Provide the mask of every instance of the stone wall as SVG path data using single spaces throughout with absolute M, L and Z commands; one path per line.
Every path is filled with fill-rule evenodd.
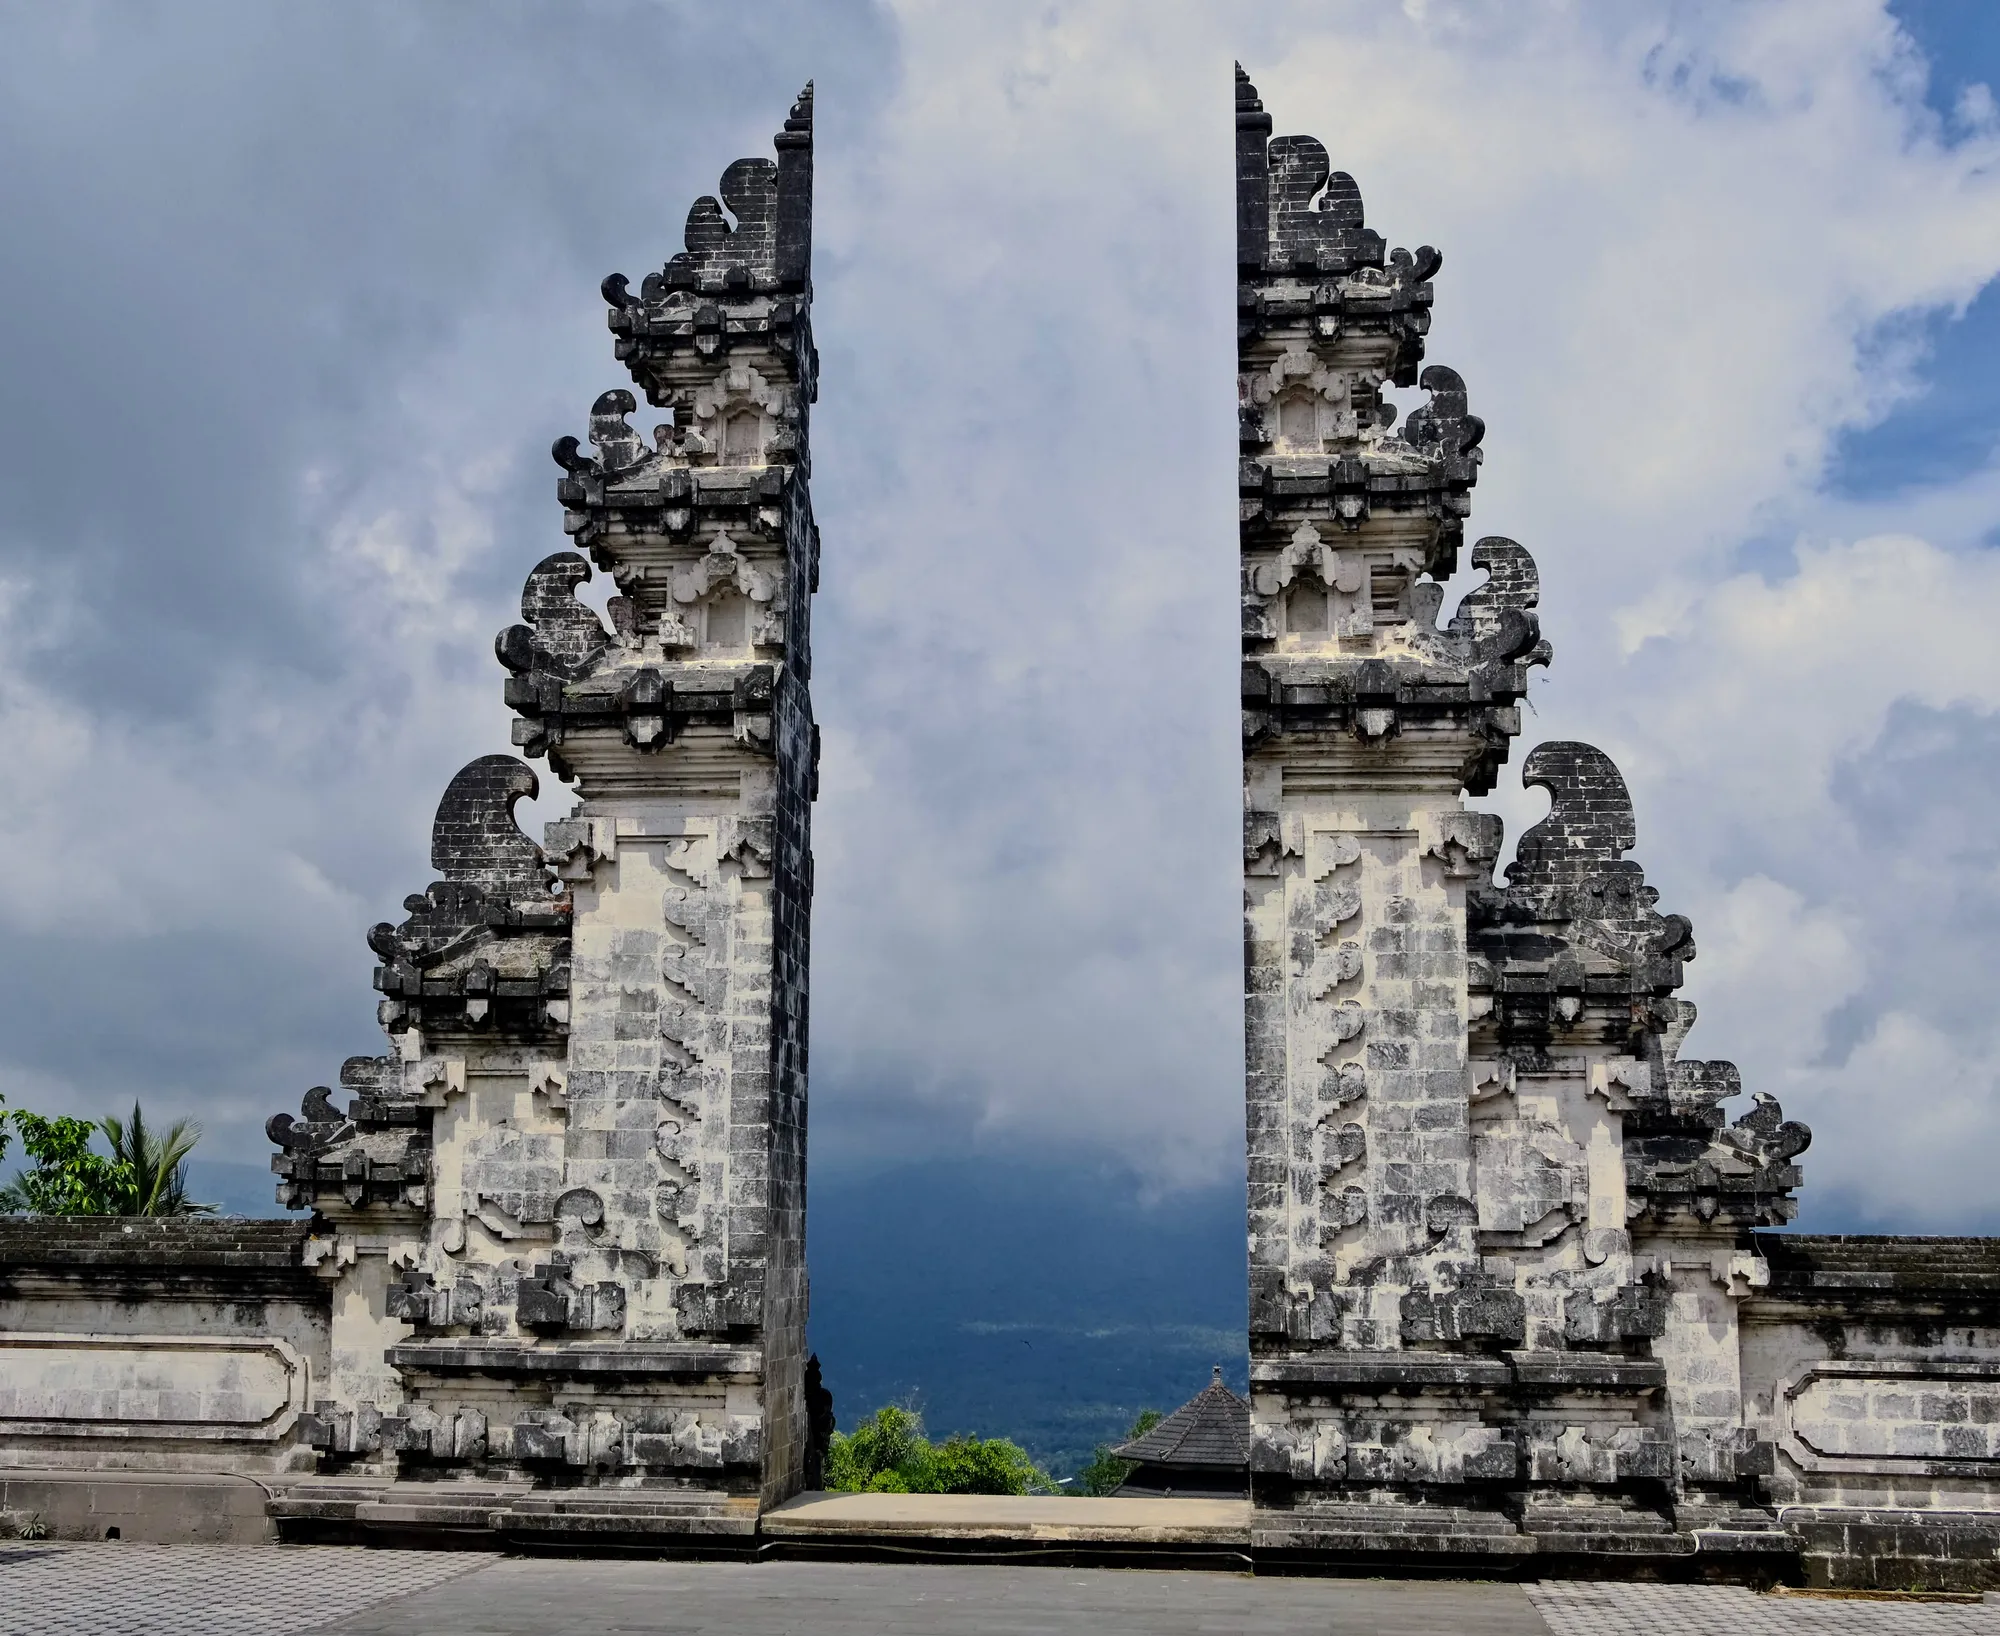
M 312 1466 L 301 1428 L 329 1373 L 330 1283 L 306 1262 L 311 1229 L 304 1222 L 0 1218 L 0 1470 L 70 1473 L 211 1473 L 277 1479 Z
M 1773 1451 L 1767 1487 L 1791 1533 L 1800 1539 L 1807 1578 L 1824 1585 L 1910 1589 L 1988 1589 L 2000 1584 L 2000 1240 L 1759 1235 L 1755 1246 L 1769 1275 L 1741 1305 L 1741 1378 L 1747 1420 Z

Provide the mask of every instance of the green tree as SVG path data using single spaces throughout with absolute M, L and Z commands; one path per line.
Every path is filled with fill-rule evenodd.
M 178 1119 L 159 1134 L 147 1128 L 140 1105 L 135 1099 L 129 1121 L 108 1115 L 99 1124 L 110 1144 L 115 1162 L 124 1167 L 130 1186 L 116 1214 L 164 1216 L 215 1214 L 215 1206 L 187 1198 L 187 1160 L 202 1133 L 200 1125 L 187 1118 Z
M 1136 1463 L 1116 1457 L 1107 1445 L 1099 1444 L 1094 1450 L 1092 1459 L 1080 1469 L 1070 1492 L 1084 1496 L 1106 1496 L 1115 1492 L 1136 1467 Z M 1123 1441 L 1135 1439 L 1153 1428 L 1164 1418 L 1159 1410 L 1145 1409 L 1137 1416 Z
M 850 1433 L 833 1433 L 826 1462 L 826 1480 L 829 1490 L 852 1492 L 1024 1494 L 1057 1492 L 1056 1486 L 1021 1447 L 1005 1439 L 984 1439 L 960 1435 L 934 1445 L 925 1436 L 920 1416 L 907 1407 L 884 1406 Z
M 1009 1440 L 956 1436 L 932 1447 L 922 1487 L 912 1487 L 912 1492 L 1014 1495 L 1058 1492 L 1054 1483 L 1019 1446 Z
M 835 1432 L 830 1440 L 826 1464 L 826 1479 L 829 1490 L 853 1492 L 866 1491 L 910 1492 L 909 1484 L 902 1474 L 907 1469 L 913 1472 L 922 1452 L 928 1449 L 919 1417 L 910 1410 L 892 1405 L 882 1407 L 850 1433 Z
M 0 1212 L 48 1215 L 177 1215 L 213 1213 L 214 1207 L 186 1197 L 186 1161 L 200 1135 L 199 1126 L 183 1118 L 161 1133 L 150 1130 L 136 1101 L 129 1121 L 112 1116 L 97 1122 L 65 1116 L 43 1116 L 24 1110 L 0 1111 L 0 1157 L 5 1155 L 12 1135 L 18 1135 L 25 1155 L 33 1163 L 0 1188 Z M 112 1148 L 109 1156 L 91 1150 L 93 1139 L 102 1134 Z
M 47 1215 L 111 1215 L 124 1213 L 119 1207 L 130 1192 L 129 1176 L 122 1165 L 90 1150 L 90 1143 L 100 1130 L 95 1122 L 63 1116 L 47 1117 L 16 1109 L 6 1116 L 33 1164 L 0 1190 L 0 1210 Z

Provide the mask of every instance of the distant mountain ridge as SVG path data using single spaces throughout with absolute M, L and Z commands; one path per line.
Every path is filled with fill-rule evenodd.
M 819 1354 L 842 1426 L 888 1401 L 915 1401 L 935 1436 L 961 1431 L 1012 1437 L 1060 1475 L 1075 1471 L 1097 1443 L 1118 1441 L 1142 1408 L 1172 1409 L 1201 1389 L 1218 1363 L 1233 1386 L 1245 1390 L 1247 1366 L 1244 1203 L 1240 1183 L 1187 1191 L 1144 1203 L 1137 1177 L 1083 1164 L 957 1160 L 905 1165 L 873 1173 L 813 1173 L 809 1198 L 808 1251 L 812 1277 L 810 1343 Z

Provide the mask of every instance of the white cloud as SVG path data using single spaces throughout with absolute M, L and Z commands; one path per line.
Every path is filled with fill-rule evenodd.
M 1983 1130 L 1980 1029 L 1911 993 L 1869 1009 L 1885 968 L 1880 916 L 1942 912 L 1949 873 L 1888 881 L 1841 780 L 1906 702 L 1998 709 L 2000 580 L 1973 549 L 2000 513 L 2000 470 L 1895 500 L 1833 501 L 1818 486 L 1835 438 L 1910 392 L 1915 358 L 1883 343 L 1911 313 L 1960 308 L 2000 266 L 2000 132 L 1974 107 L 1948 130 L 1922 106 L 1922 66 L 1879 3 L 1409 5 L 1070 0 L 1028 8 L 894 3 L 895 61 L 836 57 L 820 75 L 815 491 L 826 543 L 813 685 L 827 737 L 815 924 L 815 1152 L 986 1139 L 1115 1150 L 1164 1181 L 1232 1175 L 1241 1159 L 1229 58 L 1242 55 L 1283 130 L 1319 134 L 1393 242 L 1444 249 L 1431 357 L 1462 370 L 1489 431 L 1473 529 L 1518 537 L 1541 562 L 1555 660 L 1528 736 L 1590 738 L 1620 757 L 1639 797 L 1640 857 L 1706 951 L 1692 972 L 1703 1054 L 1734 1057 L 1822 1127 L 1810 1163 L 1884 1215 L 1977 1207 L 1892 1144 L 1863 1164 L 1862 1079 L 1898 1054 L 1933 1065 L 1941 1129 Z M 95 860 L 102 947 L 157 932 L 309 948 L 293 980 L 345 986 L 366 1045 L 368 959 L 352 934 L 421 883 L 430 804 L 458 763 L 506 738 L 489 641 L 526 569 L 560 542 L 542 447 L 617 378 L 591 284 L 673 250 L 682 206 L 784 111 L 749 122 L 733 95 L 727 139 L 670 99 L 625 110 L 634 141 L 586 167 L 485 177 L 494 211 L 424 220 L 436 176 L 374 175 L 387 221 L 512 223 L 444 302 L 435 261 L 413 262 L 401 293 L 371 249 L 368 287 L 395 295 L 363 402 L 295 456 L 300 536 L 268 544 L 303 566 L 337 657 L 280 673 L 248 657 L 165 731 L 71 696 L 24 658 L 0 670 L 0 730 L 22 773 L 0 804 L 5 839 Z M 528 115 L 468 152 L 534 153 L 583 139 L 567 114 L 539 112 L 531 74 L 506 82 Z M 1981 956 L 1969 931 L 1895 945 L 1898 971 Z M 18 928 L 49 926 L 68 902 L 49 877 L 0 907 Z M 268 985 L 227 1035 L 281 1041 L 295 1024 Z M 265 1107 L 282 1106 L 333 1061 L 270 1079 Z M 1500 798 L 1516 831 L 1541 798 Z M 247 1110 L 256 1074 L 227 1070 Z
M 925 1089 L 994 1127 L 1106 1144 L 1177 1171 L 1233 1169 L 1238 1137 L 1228 684 L 1228 55 L 1243 54 L 1282 130 L 1320 134 L 1394 243 L 1434 242 L 1446 251 L 1431 356 L 1463 370 L 1490 429 L 1475 528 L 1520 537 L 1540 559 L 1557 659 L 1530 736 L 1591 736 L 1625 758 L 1641 795 L 1642 857 L 1685 901 L 1721 910 L 1695 989 L 1735 964 L 1697 1045 L 1763 1067 L 1809 1056 L 1861 969 L 1856 909 L 1807 885 L 1747 873 L 1728 848 L 1742 825 L 1826 828 L 1831 764 L 1907 689 L 1942 702 L 1965 692 L 1969 640 L 2000 585 L 1967 587 L 1938 548 L 1910 540 L 1812 546 L 1777 584 L 1733 572 L 1741 544 L 1811 510 L 1833 438 L 1907 394 L 1914 360 L 1881 345 L 1885 320 L 1965 302 L 2000 265 L 2000 215 L 1989 132 L 1949 144 L 1921 102 L 1920 64 L 1877 5 L 1669 8 L 1276 6 L 1253 13 L 1105 3 L 1018 10 L 902 6 L 907 91 L 886 110 L 863 178 L 829 195 L 848 257 L 821 293 L 828 332 L 853 336 L 828 374 L 822 473 L 866 442 L 891 446 L 895 476 L 827 491 L 830 637 L 818 696 L 868 767 L 868 799 L 824 804 L 819 993 L 834 996 L 818 1060 L 838 1064 L 821 1117 L 852 1072 Z M 1500 799 L 1518 829 L 1540 806 L 1516 793 Z M 1670 779 L 1692 780 L 1686 801 L 1655 800 Z
M 1704 996 L 1696 1029 L 1685 1047 L 1690 1058 L 1704 1056 L 1720 1045 L 1740 1053 L 1746 1045 L 1762 1060 L 1751 1066 L 1811 1063 L 1825 1051 L 1827 1015 L 1861 989 L 1865 976 L 1864 925 L 1838 907 L 1809 904 L 1802 892 L 1761 875 L 1751 875 L 1715 896 L 1685 905 L 1697 914 L 1698 986 Z
M 1886 1012 L 1846 1062 L 1831 1072 L 1791 1071 L 1799 1089 L 1787 1106 L 1810 1109 L 1818 1121 L 1814 1145 L 1807 1156 L 1808 1178 L 1872 1219 L 1908 1231 L 1990 1230 L 1994 1224 L 1990 1157 L 2000 1139 L 2000 1085 L 1996 1085 L 1996 1052 L 2000 1043 L 1993 1030 L 1952 1033 L 1906 1011 Z
M 1820 844 L 1830 822 L 1828 780 L 1841 756 L 1874 740 L 1897 701 L 2000 707 L 2000 647 L 1990 636 L 2000 608 L 2000 559 L 1987 552 L 1952 553 L 1910 535 L 1882 535 L 1845 543 L 1801 544 L 1782 578 L 1745 574 L 1718 583 L 1688 611 L 1677 634 L 1636 656 L 1617 704 L 1641 776 L 1655 782 L 1684 780 L 1673 814 L 1675 844 L 1684 859 L 1711 867 L 1752 828 L 1803 846 Z
M 1709 587 L 1670 634 L 1649 642 L 1617 676 L 1609 703 L 1642 816 L 1639 854 L 1695 923 L 1700 954 L 1687 989 L 1704 1011 L 1690 1050 L 1739 1060 L 1751 1088 L 1773 1091 L 1816 1129 L 1807 1179 L 1877 1219 L 1963 1224 L 1986 1215 L 1989 1191 L 1976 1166 L 1936 1146 L 1967 1147 L 2000 1129 L 2000 1075 L 1982 993 L 1967 1005 L 2000 954 L 2000 843 L 1984 821 L 2000 778 L 1987 740 L 2000 713 L 2000 653 L 1989 635 L 2000 617 L 2000 561 L 1990 551 L 1949 551 L 1911 535 L 1880 535 L 1844 542 L 1801 543 L 1779 576 L 1739 575 Z

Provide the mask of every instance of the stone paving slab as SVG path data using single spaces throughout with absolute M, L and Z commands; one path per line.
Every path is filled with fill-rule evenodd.
M 2000 1636 L 2000 1608 L 1988 1604 L 1758 1593 L 1740 1587 L 1623 1583 L 1539 1582 L 1525 1588 L 1555 1636 Z
M 1519 1586 L 1454 1582 L 1258 1578 L 1220 1573 L 975 1566 L 765 1562 L 748 1564 L 564 1559 L 506 1559 L 481 1572 L 321 1628 L 320 1636 L 573 1636 L 652 1636 L 1073 1636 L 1485 1636 L 1548 1636 L 1547 1628 Z
M 763 1514 L 759 1527 L 766 1538 L 828 1538 L 907 1534 L 942 1540 L 991 1538 L 1011 1541 L 1113 1541 L 1126 1544 L 1185 1543 L 1249 1546 L 1252 1513 L 1248 1500 L 1173 1498 L 1003 1496 L 814 1492 L 798 1496 Z
M 132 1542 L 74 1543 L 0 1545 L 0 1636 L 282 1636 L 313 1630 L 362 1609 L 493 1565 L 494 1557 L 469 1553 L 373 1550 L 332 1547 L 149 1545 Z
M 0 1636 L 577 1636 L 794 1636 L 1274 1636 L 1304 1631 L 1312 1636 L 2000 1636 L 2000 1606 L 1765 1595 L 1734 1587 L 1552 1582 L 1524 1585 L 1454 1581 L 1254 1578 L 1233 1574 L 995 1566 L 680 1562 L 610 1558 L 503 1558 L 488 1554 L 277 1546 L 154 1546 L 126 1543 L 0 1545 Z

